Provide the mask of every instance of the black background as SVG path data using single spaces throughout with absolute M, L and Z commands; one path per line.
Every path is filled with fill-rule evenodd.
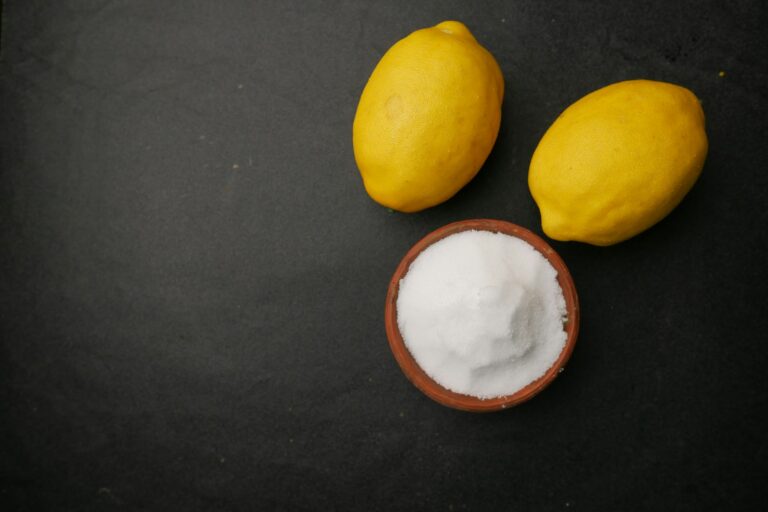
M 762 2 L 458 2 L 44 1 L 5 0 L 2 26 L 0 224 L 0 500 L 8 510 L 754 510 L 765 496 L 766 451 L 766 200 L 768 149 L 765 49 L 768 18 Z M 426 233 L 451 221 L 480 217 L 506 219 L 542 233 L 526 181 L 529 159 L 544 130 L 568 104 L 609 82 L 641 77 L 676 82 L 692 89 L 703 102 L 711 148 L 703 174 L 683 203 L 663 222 L 633 240 L 608 248 L 553 242 L 575 276 L 583 312 L 580 341 L 565 373 L 534 401 L 500 414 L 476 415 L 445 409 L 423 396 L 404 378 L 389 351 L 382 322 L 387 281 L 407 249 Z M 360 92 L 378 59 L 398 38 L 446 19 L 461 19 L 496 57 L 507 81 L 502 126 L 495 149 L 478 177 L 449 202 L 416 215 L 391 213 L 366 197 L 353 158 L 350 129 Z

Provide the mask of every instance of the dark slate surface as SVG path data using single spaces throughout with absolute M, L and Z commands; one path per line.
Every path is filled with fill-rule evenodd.
M 0 500 L 3 510 L 757 510 L 766 493 L 766 233 L 767 147 L 765 47 L 768 16 L 761 2 L 444 2 L 56 1 L 5 0 L 3 13 L 0 96 Z M 610 249 L 554 243 L 574 274 L 584 310 L 581 337 L 566 373 L 529 404 L 493 416 L 451 411 L 428 400 L 405 380 L 390 354 L 383 329 L 383 302 L 388 279 L 406 250 L 425 233 L 451 221 L 477 217 L 504 218 L 540 232 L 539 215 L 525 184 L 529 158 L 540 136 L 563 108 L 584 94 L 611 82 L 640 77 L 676 82 L 692 88 L 705 105 L 711 149 L 702 178 L 677 210 L 653 230 Z M 360 91 L 383 51 L 408 32 L 446 19 L 461 19 L 498 59 L 507 82 L 502 128 L 496 148 L 476 179 L 448 203 L 415 215 L 391 214 L 366 197 L 353 160 L 350 128 Z

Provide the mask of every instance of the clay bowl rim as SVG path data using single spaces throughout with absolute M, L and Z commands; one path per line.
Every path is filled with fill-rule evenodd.
M 405 376 L 421 391 L 431 399 L 447 407 L 470 412 L 491 412 L 506 409 L 531 399 L 549 385 L 564 368 L 573 351 L 578 335 L 580 318 L 578 297 L 572 277 L 562 258 L 540 237 L 527 229 L 510 222 L 491 219 L 470 219 L 456 222 L 443 226 L 426 235 L 413 246 L 402 259 L 390 280 L 385 305 L 385 324 L 388 341 L 393 354 Z M 511 395 L 488 399 L 483 399 L 450 391 L 431 379 L 418 365 L 406 347 L 398 328 L 396 304 L 400 281 L 418 255 L 432 244 L 448 236 L 467 230 L 477 230 L 501 233 L 516 237 L 527 242 L 548 259 L 557 272 L 557 278 L 563 292 L 566 303 L 567 319 L 564 325 L 567 335 L 566 343 L 558 358 L 543 376 Z

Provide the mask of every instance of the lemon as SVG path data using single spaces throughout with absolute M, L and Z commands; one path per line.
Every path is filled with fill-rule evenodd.
M 447 21 L 432 27 L 419 30 L 399 41 L 387 51 L 375 68 L 362 93 L 353 123 L 353 143 L 355 158 L 368 195 L 380 204 L 404 212 L 414 212 L 436 205 L 450 198 L 476 175 L 493 147 L 499 130 L 504 86 L 501 70 L 492 55 L 477 42 L 465 25 L 456 21 Z
M 543 231 L 555 240 L 575 240 L 603 246 L 621 242 L 651 227 L 676 207 L 693 185 L 701 173 L 708 147 L 703 109 L 694 94 L 681 86 L 651 80 L 631 80 L 610 85 L 585 96 L 566 109 L 545 133 L 534 153 L 530 165 L 528 179 L 530 191 L 540 210 Z

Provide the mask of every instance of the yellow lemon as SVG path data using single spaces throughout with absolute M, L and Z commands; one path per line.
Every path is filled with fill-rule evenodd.
M 353 125 L 353 143 L 355 158 L 367 192 L 374 200 L 387 207 L 405 212 L 414 212 L 436 205 L 450 198 L 475 176 L 491 151 L 499 130 L 504 86 L 502 75 L 498 65 L 490 53 L 478 43 L 466 27 L 458 21 L 446 21 L 435 26 L 416 31 L 393 45 L 378 63 L 362 93 Z
M 546 132 L 535 151 L 530 164 L 528 179 L 530 191 L 540 209 L 543 231 L 552 239 L 582 241 L 597 245 L 611 245 L 627 239 L 647 229 L 662 219 L 681 201 L 700 175 L 708 149 L 704 113 L 698 100 L 689 89 L 668 83 L 645 80 L 631 80 L 610 85 L 585 96 L 566 109 Z

